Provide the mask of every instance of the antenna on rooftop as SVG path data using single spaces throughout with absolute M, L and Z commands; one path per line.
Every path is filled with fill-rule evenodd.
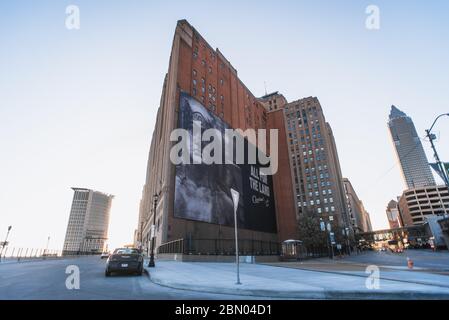
M 267 94 L 267 90 L 266 81 L 264 81 L 265 93 L 266 96 Z

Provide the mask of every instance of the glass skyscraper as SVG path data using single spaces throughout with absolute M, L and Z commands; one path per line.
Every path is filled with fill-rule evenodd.
M 395 148 L 397 156 L 401 166 L 403 176 L 407 189 L 422 187 L 435 185 L 435 181 L 420 139 L 418 135 L 413 122 L 412 119 L 403 112 L 394 106 L 392 105 L 388 125 Z

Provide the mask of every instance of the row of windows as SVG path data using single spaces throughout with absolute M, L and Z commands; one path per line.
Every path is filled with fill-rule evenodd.
M 330 204 L 334 203 L 334 201 L 333 197 L 329 197 L 331 198 L 324 198 L 321 200 L 320 198 L 316 198 L 310 199 L 311 205 L 315 205 L 313 204 L 320 205 L 321 203 L 321 201 L 325 204 L 331 203 Z M 298 193 L 297 196 L 297 200 L 299 201 L 298 204 L 301 200 L 301 197 Z M 305 202 L 306 204 L 307 200 L 302 200 L 304 204 Z M 309 196 L 312 197 L 311 193 L 309 193 Z M 319 197 L 319 191 L 317 196 Z
M 217 92 L 216 88 L 209 83 L 208 86 L 207 98 L 208 103 L 206 104 L 206 80 L 203 78 L 200 79 L 201 85 L 200 89 L 201 93 L 200 100 L 202 104 L 207 105 L 209 109 L 215 112 L 217 111 L 217 100 L 216 96 Z M 193 96 L 198 96 L 198 81 L 196 78 L 197 72 L 194 68 L 192 72 L 193 73 L 192 86 L 192 92 Z M 253 118 L 252 109 L 247 105 L 245 105 L 246 121 L 250 126 L 253 126 Z M 224 116 L 224 107 L 225 97 L 222 95 L 220 95 L 219 104 L 221 108 L 219 115 L 222 119 Z M 262 120 L 262 127 L 266 127 L 266 115 L 263 111 Z M 256 114 L 255 119 L 257 124 L 261 118 Z M 224 83 L 224 80 L 220 78 L 220 83 L 223 87 Z M 247 94 L 247 99 L 250 100 L 249 94 Z M 255 102 L 253 103 L 257 106 Z
M 203 104 L 213 111 L 220 111 L 219 115 L 222 119 L 224 116 L 224 102 L 225 98 L 221 94 L 219 102 L 216 96 L 216 88 L 208 85 L 209 89 L 206 96 L 206 91 L 205 86 L 206 80 L 201 77 L 201 88 L 197 88 L 197 77 L 198 73 L 196 69 L 192 69 L 193 79 L 193 87 L 192 91 L 194 96 L 199 96 L 199 98 Z M 199 35 L 195 35 L 195 43 L 193 47 L 193 59 L 196 60 L 201 57 L 201 66 L 208 69 L 207 70 L 209 74 L 213 74 L 216 60 L 216 53 L 205 41 L 201 40 Z M 245 106 L 246 117 L 246 121 L 251 127 L 255 123 L 256 127 L 260 121 L 258 113 L 254 116 L 251 109 Z M 264 129 L 266 126 L 266 114 L 264 109 L 263 111 L 261 125 Z M 222 77 L 219 80 L 220 85 L 223 86 L 225 81 Z M 222 62 L 220 62 L 220 68 L 224 69 L 226 65 Z M 251 101 L 251 96 L 247 92 L 247 100 Z M 253 100 L 253 104 L 258 107 L 257 102 Z M 200 47 L 202 48 L 200 54 Z M 207 56 L 209 53 L 209 59 Z
M 308 193 L 309 197 L 314 197 L 312 196 L 319 197 L 320 195 L 320 191 L 316 190 L 317 191 L 309 191 Z M 332 189 L 323 189 L 321 192 L 322 195 L 324 196 L 328 195 L 332 195 Z M 299 192 L 299 188 L 297 185 L 296 188 L 297 197 L 300 197 L 302 193 L 303 194 L 305 195 L 307 193 L 303 192 L 301 193 Z M 330 199 L 332 199 L 331 197 Z
M 298 204 L 298 207 L 304 207 L 308 207 L 308 205 L 310 202 L 310 206 L 314 206 L 315 204 L 316 203 L 312 200 L 308 203 L 309 202 L 304 202 L 303 201 L 302 206 L 301 205 L 300 201 Z M 324 206 L 324 212 L 328 213 L 329 212 L 335 212 L 335 210 L 336 210 L 334 206 L 329 206 L 331 207 L 326 206 L 325 208 Z M 317 207 L 316 209 L 318 213 L 322 213 L 323 212 L 323 208 L 321 207 Z
M 306 180 L 307 182 L 314 181 L 318 181 L 319 179 L 323 180 L 324 179 L 329 178 L 329 174 L 326 170 L 326 172 L 320 174 L 319 176 L 315 175 L 309 176 L 311 175 L 306 175 Z

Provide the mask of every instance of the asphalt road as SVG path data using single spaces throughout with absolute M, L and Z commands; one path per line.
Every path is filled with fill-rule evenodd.
M 121 299 L 176 300 L 217 299 L 221 300 L 242 299 L 249 299 L 252 297 L 230 295 L 212 294 L 192 291 L 171 289 L 157 285 L 151 282 L 146 275 L 139 276 L 131 275 L 117 275 L 106 278 L 104 274 L 105 261 L 97 257 L 84 257 L 75 259 L 53 260 L 0 264 L 0 300 L 37 300 L 77 300 L 84 299 L 89 300 L 93 299 L 98 300 Z M 68 265 L 75 265 L 79 267 L 80 273 L 80 289 L 70 290 L 66 288 L 66 280 L 69 275 L 65 273 Z
M 369 252 L 359 255 L 352 255 L 342 260 L 349 263 L 355 263 L 372 264 L 384 266 L 401 266 L 405 267 L 407 264 L 407 257 L 411 258 L 414 262 L 415 267 L 443 271 L 449 271 L 449 251 L 443 251 L 433 252 L 430 250 L 408 250 L 402 253 L 380 252 Z

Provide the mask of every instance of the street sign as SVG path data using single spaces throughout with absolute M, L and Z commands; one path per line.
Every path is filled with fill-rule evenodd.
M 155 224 L 151 225 L 150 232 L 150 237 L 151 239 L 155 237 L 155 225 L 153 225 Z

